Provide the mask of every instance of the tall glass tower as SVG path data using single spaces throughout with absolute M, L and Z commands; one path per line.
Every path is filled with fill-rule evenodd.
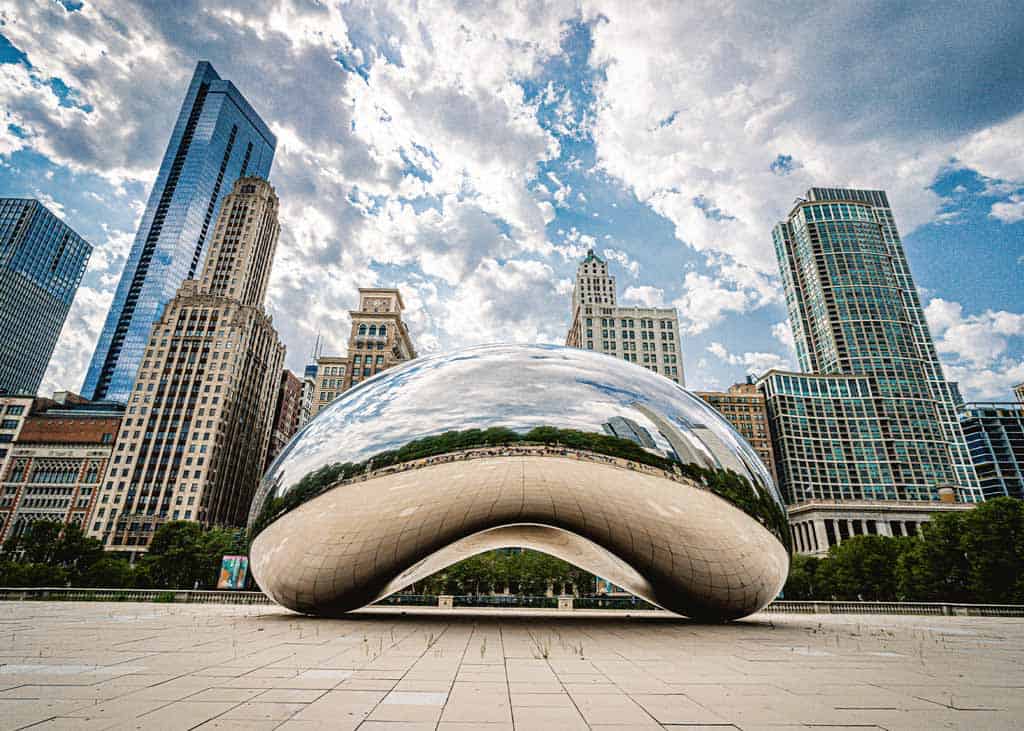
M 767 396 L 781 482 L 790 502 L 819 499 L 938 500 L 940 487 L 956 486 L 965 502 L 982 498 L 955 408 L 961 401 L 956 384 L 945 381 L 885 191 L 812 188 L 785 221 L 774 227 L 773 236 L 802 374 L 771 372 L 760 383 Z
M 201 271 L 207 243 L 222 200 L 237 179 L 246 175 L 268 178 L 277 138 L 230 81 L 221 79 L 209 62 L 200 61 L 191 80 L 136 236 L 83 385 L 86 398 L 127 401 L 153 324 L 183 281 Z
M 0 198 L 0 393 L 35 395 L 41 382 L 93 248 L 62 221 L 36 200 Z

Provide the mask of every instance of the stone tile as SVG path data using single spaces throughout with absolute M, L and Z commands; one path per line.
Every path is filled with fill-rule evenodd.
M 218 717 L 236 704 L 229 702 L 201 702 L 179 701 L 164 706 L 152 712 L 139 716 L 132 720 L 119 723 L 110 728 L 120 731 L 152 730 L 157 731 L 186 731 Z
M 529 729 L 556 728 L 560 731 L 586 731 L 590 728 L 580 713 L 573 705 L 556 707 L 518 706 L 513 707 L 513 715 L 515 723 L 518 728 Z
M 699 625 L 660 613 L 642 613 L 511 611 L 366 610 L 335 620 L 306 619 L 271 607 L 74 603 L 2 602 L 0 626 L 17 628 L 15 643 L 0 648 L 0 728 L 180 728 L 387 729 L 392 728 L 475 729 L 564 729 L 588 723 L 598 731 L 633 728 L 781 730 L 807 726 L 905 729 L 1014 728 L 1024 716 L 1023 623 L 999 618 L 825 615 L 756 617 L 728 625 Z M 549 658 L 536 657 L 535 637 L 548 645 Z
M 237 705 L 225 714 L 224 718 L 230 720 L 251 720 L 260 721 L 277 720 L 281 721 L 286 720 L 305 708 L 307 704 L 297 703 L 281 703 L 252 701 Z
M 725 719 L 695 702 L 683 694 L 663 695 L 632 694 L 630 697 L 658 722 L 664 725 L 672 724 L 685 725 L 725 723 Z

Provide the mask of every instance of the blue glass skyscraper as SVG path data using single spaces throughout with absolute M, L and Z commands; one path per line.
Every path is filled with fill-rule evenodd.
M 42 379 L 92 250 L 90 245 L 57 217 L 36 200 L 0 198 L 0 392 L 35 395 Z
M 182 282 L 201 270 L 207 244 L 223 198 L 231 190 L 235 180 L 247 174 L 268 178 L 277 139 L 232 83 L 221 79 L 209 62 L 201 61 L 197 66 L 180 111 L 85 380 L 82 394 L 89 398 L 127 402 L 152 326 Z

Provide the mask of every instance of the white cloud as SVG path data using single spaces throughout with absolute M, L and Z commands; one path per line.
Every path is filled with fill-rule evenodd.
M 728 313 L 747 313 L 777 300 L 778 291 L 769 286 L 760 274 L 753 279 L 746 278 L 751 269 L 739 267 L 732 269 L 728 265 L 720 269 L 721 276 L 715 278 L 694 272 L 688 272 L 684 278 L 682 295 L 673 302 L 682 317 L 681 325 L 688 334 L 699 334 L 720 323 Z
M 930 301 L 925 309 L 926 318 L 935 337 L 936 347 L 941 357 L 947 377 L 960 383 L 961 389 L 967 399 L 1008 399 L 1013 385 L 1024 380 L 1024 362 L 1009 355 L 1011 342 L 1024 342 L 1024 314 L 987 310 L 979 314 L 964 316 L 962 304 L 935 298 Z
M 992 205 L 990 215 L 1004 223 L 1009 224 L 1016 223 L 1024 220 L 1024 195 L 1015 194 L 1010 196 L 1008 200 L 1004 202 L 997 202 Z
M 605 248 L 602 252 L 603 256 L 610 261 L 616 262 L 634 278 L 639 277 L 640 267 L 639 262 L 634 259 L 626 252 L 619 249 Z
M 771 329 L 773 337 L 785 346 L 788 352 L 795 354 L 796 347 L 792 329 L 788 320 L 774 324 Z
M 638 15 L 635 3 L 624 0 L 600 0 L 587 5 L 596 21 L 592 64 L 605 70 L 606 79 L 597 85 L 599 95 L 593 129 L 600 169 L 624 182 L 639 198 L 674 224 L 677 238 L 697 251 L 723 253 L 764 274 L 776 270 L 769 231 L 787 212 L 794 199 L 812 185 L 886 188 L 904 236 L 925 222 L 951 219 L 931 185 L 952 160 L 993 180 L 1024 180 L 1024 113 L 993 125 L 1001 116 L 947 99 L 949 65 L 935 50 L 950 43 L 945 23 L 955 23 L 964 71 L 984 67 L 983 51 L 992 41 L 992 26 L 964 9 L 911 10 L 897 22 L 879 17 L 880 8 L 852 3 L 837 11 L 798 3 L 766 13 L 747 4 L 657 3 Z M 901 28 L 899 50 L 888 46 L 887 62 L 856 61 L 858 73 L 851 78 L 847 57 L 859 56 L 873 43 L 886 43 L 875 29 L 885 26 L 887 35 Z M 895 77 L 891 71 L 896 55 L 915 65 L 921 80 Z M 770 166 L 782 154 L 792 162 L 781 177 Z M 1014 36 L 1014 25 L 1002 25 L 998 33 L 1006 40 Z M 972 118 L 959 129 L 951 114 Z
M 741 354 L 730 353 L 721 343 L 713 342 L 705 349 L 717 358 L 731 365 L 744 367 L 747 374 L 760 375 L 773 368 L 786 370 L 792 368 L 789 359 L 776 353 L 764 352 L 745 352 Z
M 664 289 L 646 285 L 628 287 L 624 290 L 621 300 L 623 304 L 634 304 L 643 307 L 660 307 L 664 305 Z

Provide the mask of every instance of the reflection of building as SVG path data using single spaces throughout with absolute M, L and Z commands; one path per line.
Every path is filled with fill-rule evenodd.
M 982 498 L 955 410 L 959 397 L 955 385 L 944 379 L 885 192 L 879 191 L 812 188 L 773 233 L 802 374 L 769 371 L 757 382 L 767 400 L 778 478 L 787 501 L 795 507 L 809 501 L 846 501 L 855 521 L 862 500 L 937 501 L 940 486 L 955 485 L 957 497 L 970 503 Z
M 727 392 L 713 392 L 699 391 L 695 393 L 725 417 L 732 425 L 752 446 L 777 483 L 775 463 L 768 426 L 766 402 L 764 396 L 752 382 L 732 385 Z
M 960 413 L 960 422 L 965 434 L 972 461 L 985 499 L 1008 496 L 1024 499 L 1024 403 L 973 403 L 965 404 Z
M 312 411 L 313 416 L 349 388 L 370 377 L 399 363 L 417 357 L 407 328 L 402 318 L 404 306 L 399 290 L 384 288 L 360 288 L 359 309 L 350 312 L 352 323 L 347 356 L 322 356 L 317 359 L 315 398 Z
M 603 426 L 605 432 L 612 436 L 632 441 L 648 449 L 656 449 L 656 445 L 647 429 L 631 419 L 616 416 L 609 419 Z
M 0 198 L 0 393 L 36 394 L 93 248 L 37 200 Z
M 615 278 L 608 274 L 608 265 L 591 250 L 578 268 L 572 302 L 572 320 L 565 345 L 608 354 L 635 363 L 681 384 L 685 383 L 677 314 L 675 308 L 617 307 Z
M 249 175 L 268 177 L 276 143 L 274 135 L 231 82 L 220 78 L 210 64 L 201 60 L 196 68 L 181 108 L 88 371 L 82 393 L 88 398 L 127 401 L 154 325 L 182 282 L 201 271 L 204 254 L 224 197 L 238 177 Z
M 45 520 L 78 525 L 84 530 L 102 479 L 108 465 L 124 409 L 121 405 L 109 402 L 91 403 L 72 394 L 55 394 L 56 401 L 26 418 L 2 475 L 2 495 L 0 499 L 0 541 L 18 535 L 34 521 Z
M 656 374 L 586 350 L 542 345 L 493 345 L 427 357 L 386 371 L 322 412 L 298 434 L 266 474 L 250 514 L 252 572 L 263 590 L 277 601 L 299 611 L 330 615 L 352 610 L 408 586 L 468 556 L 505 547 L 528 547 L 562 558 L 642 598 L 684 614 L 722 619 L 755 612 L 778 594 L 787 574 L 789 534 L 781 499 L 752 449 L 704 402 Z M 655 452 L 607 435 L 613 426 L 642 440 L 642 428 L 666 452 L 667 446 L 659 431 L 737 452 L 736 458 L 715 454 L 720 463 L 739 465 L 740 474 L 688 469 Z M 692 424 L 687 434 L 667 425 Z
M 157 526 L 170 519 L 196 520 L 205 525 L 242 525 L 265 464 L 285 351 L 263 306 L 279 230 L 277 196 L 265 179 L 240 177 L 223 204 L 200 280 L 186 280 L 153 327 L 118 438 L 118 450 L 103 486 L 101 505 L 109 507 L 106 515 L 93 520 L 92 531 L 110 550 L 145 550 Z
M 296 375 L 289 370 L 284 369 L 281 374 L 274 414 L 273 425 L 266 461 L 267 467 L 284 447 L 299 428 L 301 415 L 303 384 Z

